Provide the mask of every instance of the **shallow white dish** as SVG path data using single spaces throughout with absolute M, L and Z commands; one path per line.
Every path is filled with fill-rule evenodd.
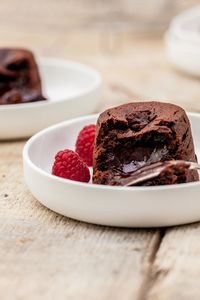
M 48 126 L 71 118 L 95 112 L 101 95 L 101 77 L 97 71 L 87 66 L 72 61 L 50 58 L 44 58 L 42 59 L 38 59 L 38 63 L 41 76 L 44 94 L 49 100 L 47 101 L 40 101 L 32 103 L 9 105 L 0 105 L 0 139 L 11 139 L 27 137 Z
M 24 174 L 25 180 L 32 194 L 44 205 L 52 210 L 68 217 L 92 223 L 115 226 L 132 227 L 148 227 L 176 225 L 200 220 L 200 182 L 189 183 L 177 185 L 150 187 L 113 187 L 81 183 L 64 179 L 51 175 L 51 168 L 56 152 L 62 149 L 69 148 L 74 149 L 75 140 L 80 129 L 85 125 L 96 122 L 97 116 L 92 115 L 71 120 L 55 125 L 40 132 L 31 138 L 26 144 L 23 152 Z M 192 125 L 192 129 L 196 148 L 196 153 L 200 158 L 200 114 L 190 113 L 189 117 Z

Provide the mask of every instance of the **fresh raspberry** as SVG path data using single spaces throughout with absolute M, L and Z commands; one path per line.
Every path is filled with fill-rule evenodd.
M 76 181 L 85 182 L 89 182 L 90 178 L 90 173 L 88 168 L 86 164 L 80 157 L 78 154 L 71 150 L 66 149 L 62 151 L 60 151 L 56 154 L 54 163 L 52 169 L 52 174 L 60 177 Z
M 93 164 L 93 153 L 95 136 L 96 126 L 92 124 L 92 125 L 85 126 L 80 132 L 77 139 L 76 144 L 76 151 L 87 165 L 90 166 L 94 165 Z

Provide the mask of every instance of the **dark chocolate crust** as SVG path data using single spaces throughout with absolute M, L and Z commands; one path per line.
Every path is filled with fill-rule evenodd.
M 96 133 L 96 137 L 94 151 L 94 163 L 93 182 L 99 184 L 120 185 L 119 178 L 131 174 L 142 166 L 156 162 L 175 159 L 177 160 L 196 161 L 196 158 L 191 130 L 189 121 L 185 112 L 181 107 L 171 104 L 152 101 L 153 102 L 136 102 L 123 105 L 113 108 L 107 110 L 100 115 L 97 122 Z M 174 180 L 175 176 L 167 176 L 165 181 L 164 176 L 153 181 L 148 182 L 147 185 L 171 184 L 178 183 L 196 181 L 199 179 L 197 171 L 189 171 L 183 176 Z
M 41 81 L 37 65 L 34 57 L 31 51 L 23 49 L 19 49 L 1 48 L 0 51 L 0 104 L 13 104 L 31 102 L 45 100 L 45 98 L 42 94 L 42 90 Z

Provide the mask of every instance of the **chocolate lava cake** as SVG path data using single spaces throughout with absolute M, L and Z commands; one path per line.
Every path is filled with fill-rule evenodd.
M 185 112 L 182 108 L 172 104 L 156 102 L 139 102 L 131 103 L 108 109 L 99 116 L 96 129 L 96 138 L 94 150 L 94 165 L 93 182 L 97 184 L 112 185 L 122 185 L 123 178 L 130 176 L 137 170 L 143 166 L 159 161 L 178 160 L 183 160 L 197 162 L 196 158 L 191 130 L 189 121 Z M 159 185 L 198 181 L 198 171 L 192 171 L 184 170 L 184 174 L 176 169 L 166 175 L 165 173 L 159 178 L 145 182 L 141 185 Z
M 34 57 L 32 53 L 28 50 L 22 49 L 18 49 L 2 48 L 0 51 L 0 104 L 13 104 L 31 102 L 45 100 L 45 98 L 42 94 L 42 90 L 40 77 L 37 65 Z

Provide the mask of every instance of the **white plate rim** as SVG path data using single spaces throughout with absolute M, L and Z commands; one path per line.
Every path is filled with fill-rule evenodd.
M 94 78 L 95 79 L 93 84 L 92 84 L 86 89 L 79 94 L 77 94 L 70 96 L 66 99 L 67 98 L 60 99 L 56 101 L 46 101 L 42 100 L 34 102 L 27 103 L 9 104 L 0 105 L 0 112 L 7 110 L 13 111 L 14 110 L 20 110 L 38 107 L 43 107 L 47 105 L 56 105 L 56 104 L 68 101 L 72 101 L 79 96 L 87 96 L 87 94 L 101 86 L 102 82 L 102 78 L 99 72 L 95 69 L 87 65 L 77 61 L 64 59 L 62 58 L 48 57 L 44 57 L 40 56 L 42 57 L 36 57 L 36 61 L 40 67 L 40 64 L 50 64 L 56 66 L 56 67 L 61 66 L 69 66 L 74 67 L 81 70 L 84 70 L 90 73 Z
M 199 4 L 183 11 L 172 19 L 172 20 L 169 27 L 171 32 L 172 32 L 179 38 L 189 42 L 199 43 L 200 41 L 200 37 L 197 33 L 195 30 L 195 32 L 191 31 L 188 31 L 182 28 L 182 25 L 186 22 L 191 20 L 191 18 L 199 17 L 200 15 L 200 6 Z

